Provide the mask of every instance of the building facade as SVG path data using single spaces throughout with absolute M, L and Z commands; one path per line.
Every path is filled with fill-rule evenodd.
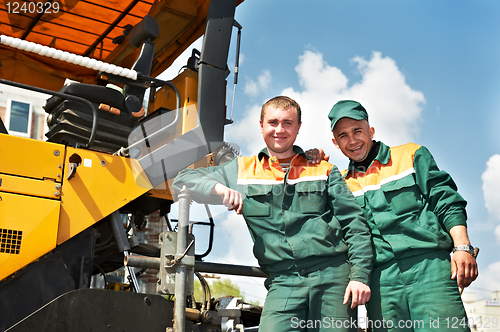
M 477 300 L 477 295 L 474 293 L 464 293 L 462 297 L 468 318 L 468 322 L 472 332 L 489 332 L 500 331 L 500 290 L 492 293 L 491 300 Z
M 3 84 L 0 84 L 0 116 L 9 134 L 12 135 L 40 140 L 45 140 L 44 134 L 48 129 L 46 123 L 46 114 L 43 107 L 50 96 L 45 94 L 40 93 L 18 88 Z

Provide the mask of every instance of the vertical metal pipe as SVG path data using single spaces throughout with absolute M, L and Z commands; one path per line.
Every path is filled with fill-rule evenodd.
M 176 266 L 175 289 L 174 318 L 174 332 L 185 332 L 185 321 L 186 299 L 186 291 L 187 269 L 186 265 L 179 261 Z M 178 195 L 179 201 L 179 214 L 178 223 L 177 246 L 177 251 L 176 258 L 181 257 L 187 248 L 188 240 L 189 211 L 190 205 L 190 197 L 188 189 L 184 186 Z
M 112 230 L 119 252 L 123 252 L 125 257 L 129 256 L 129 251 L 131 248 L 125 229 L 122 222 L 121 216 L 118 210 L 111 214 L 110 223 Z M 139 293 L 139 288 L 138 283 L 133 267 L 127 266 L 126 268 L 130 276 L 131 284 L 133 291 Z
M 126 232 L 122 222 L 121 216 L 118 210 L 111 214 L 110 219 L 110 223 L 111 227 L 116 243 L 119 252 L 122 253 L 130 250 L 131 248 L 130 244 L 128 240 Z
M 138 281 L 134 270 L 132 266 L 126 266 L 126 268 L 130 277 L 131 282 L 133 289 L 134 292 L 139 293 L 140 291 Z M 125 257 L 129 256 L 129 252 L 126 250 L 123 252 Z

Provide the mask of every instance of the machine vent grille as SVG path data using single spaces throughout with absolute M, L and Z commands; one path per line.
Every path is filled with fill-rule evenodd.
M 15 254 L 20 254 L 21 243 L 22 237 L 22 231 L 17 230 L 1 229 L 0 227 L 0 253 Z

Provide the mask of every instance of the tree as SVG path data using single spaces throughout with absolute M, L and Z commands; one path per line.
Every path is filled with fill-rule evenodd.
M 220 279 L 212 282 L 208 282 L 210 289 L 211 294 L 211 298 L 215 298 L 216 299 L 222 297 L 228 296 L 239 297 L 244 301 L 244 296 L 238 286 L 234 284 L 228 279 Z M 203 290 L 201 284 L 199 280 L 194 280 L 194 295 L 197 302 L 203 302 Z

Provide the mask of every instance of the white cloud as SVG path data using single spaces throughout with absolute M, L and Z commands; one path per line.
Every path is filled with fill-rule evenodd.
M 225 233 L 227 254 L 217 260 L 229 264 L 252 266 L 258 266 L 257 261 L 253 254 L 253 242 L 243 217 L 233 212 L 226 215 L 226 219 L 222 222 L 219 229 Z M 246 301 L 258 302 L 263 305 L 267 292 L 263 284 L 265 279 L 261 278 L 234 276 L 222 276 L 227 278 L 239 286 L 240 290 L 244 293 Z
M 352 60 L 357 66 L 357 70 L 361 77 L 359 81 L 351 85 L 340 69 L 331 66 L 323 60 L 322 54 L 318 52 L 306 51 L 300 58 L 296 70 L 302 90 L 297 92 L 292 88 L 285 88 L 282 93 L 296 99 L 301 105 L 303 113 L 303 122 L 297 143 L 307 149 L 313 147 L 321 147 L 332 156 L 330 161 L 344 168 L 346 164 L 346 160 L 331 142 L 330 124 L 327 115 L 333 104 L 342 99 L 352 99 L 361 102 L 369 114 L 370 124 L 376 128 L 375 138 L 381 140 L 390 145 L 396 145 L 415 140 L 418 136 L 422 107 L 426 103 L 423 93 L 412 89 L 406 82 L 404 76 L 398 68 L 395 61 L 388 57 L 383 57 L 380 52 L 374 52 L 369 60 L 357 56 Z
M 225 262 L 231 264 L 248 265 L 257 266 L 257 261 L 252 253 L 253 243 L 245 222 L 242 216 L 233 212 L 227 214 L 225 220 L 219 225 L 223 232 L 229 240 L 226 244 L 227 249 L 227 254 L 220 259 Z
M 390 145 L 404 144 L 417 138 L 420 124 L 422 107 L 425 103 L 423 93 L 413 89 L 406 83 L 405 78 L 398 68 L 394 60 L 388 57 L 382 57 L 381 53 L 375 51 L 369 61 L 357 56 L 353 60 L 361 77 L 360 81 L 349 86 L 347 78 L 340 69 L 329 65 L 323 58 L 321 53 L 307 50 L 299 58 L 299 63 L 295 68 L 301 88 L 300 92 L 290 88 L 285 88 L 281 93 L 298 101 L 302 109 L 302 127 L 296 143 L 306 149 L 319 146 L 332 156 L 331 162 L 339 164 L 344 168 L 345 158 L 335 148 L 331 142 L 331 135 L 329 122 L 327 115 L 334 103 L 342 99 L 352 99 L 360 101 L 368 110 L 371 124 L 376 130 L 376 138 L 385 142 Z M 244 153 L 256 154 L 263 146 L 263 142 L 258 123 L 261 105 L 251 105 L 245 112 L 244 118 L 236 122 L 226 130 L 226 137 L 239 145 Z M 265 78 L 272 74 L 259 75 L 257 81 L 250 80 L 247 93 L 257 93 L 261 91 L 259 87 L 264 85 L 256 82 L 266 82 Z
M 241 120 L 235 121 L 235 123 L 227 127 L 225 133 L 225 140 L 227 141 L 236 143 L 241 149 L 243 155 L 255 155 L 262 149 L 264 144 L 261 132 L 259 121 L 260 117 L 261 105 L 254 104 L 247 107 L 245 111 L 244 116 Z M 262 101 L 263 104 L 266 101 Z
M 319 97 L 325 97 L 324 92 L 331 92 L 335 93 L 343 90 L 347 87 L 348 79 L 338 68 L 329 66 L 323 59 L 322 53 L 310 51 L 305 51 L 304 54 L 299 57 L 299 63 L 295 68 L 298 75 L 300 85 L 306 94 L 315 94 Z
M 259 89 L 256 82 L 252 80 L 249 80 L 246 84 L 244 88 L 244 93 L 245 93 L 251 96 L 257 96 L 259 93 Z
M 500 225 L 499 225 L 496 227 L 494 232 L 498 243 L 500 243 Z
M 413 140 L 418 136 L 422 107 L 426 103 L 422 92 L 414 90 L 407 84 L 404 76 L 397 66 L 395 61 L 388 57 L 382 57 L 381 52 L 374 52 L 370 61 L 357 57 L 352 60 L 358 65 L 358 70 L 362 76 L 362 80 L 352 86 L 348 92 L 342 95 L 347 96 L 352 95 L 367 108 L 371 125 L 375 127 L 377 136 L 391 145 L 398 144 L 403 144 Z
M 269 70 L 266 69 L 262 71 L 262 72 L 257 78 L 255 82 L 253 79 L 249 79 L 246 83 L 244 87 L 244 93 L 250 95 L 251 97 L 255 97 L 259 95 L 260 93 L 264 91 L 270 86 L 272 79 L 272 78 L 271 74 Z
M 486 165 L 486 169 L 481 177 L 483 182 L 482 188 L 486 207 L 490 215 L 495 219 L 500 220 L 500 192 L 497 190 L 500 186 L 500 174 L 497 172 L 500 168 L 500 154 L 495 154 L 487 161 Z M 500 230 L 497 226 L 495 232 L 500 243 Z
M 491 299 L 491 292 L 500 290 L 500 280 L 498 277 L 500 274 L 500 261 L 487 265 L 486 269 L 481 269 L 481 272 L 478 277 L 467 289 L 468 291 L 472 292 L 476 292 L 478 295 L 478 299 Z

